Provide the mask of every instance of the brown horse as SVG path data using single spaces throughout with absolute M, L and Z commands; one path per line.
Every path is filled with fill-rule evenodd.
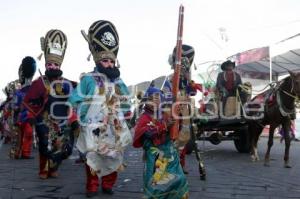
M 284 168 L 290 168 L 289 161 L 289 153 L 291 138 L 290 139 L 291 124 L 291 120 L 295 120 L 295 100 L 300 98 L 300 73 L 289 72 L 291 75 L 276 83 L 275 86 L 261 94 L 252 99 L 251 102 L 259 102 L 259 98 L 262 99 L 260 102 L 262 110 L 260 113 L 256 111 L 253 112 L 249 115 L 256 116 L 260 119 L 253 119 L 249 121 L 249 126 L 251 149 L 251 157 L 253 161 L 259 160 L 257 149 L 257 143 L 260 135 L 263 129 L 266 125 L 270 125 L 269 132 L 268 147 L 265 156 L 264 165 L 269 167 L 270 157 L 270 151 L 273 144 L 274 130 L 281 124 L 284 131 L 285 148 L 284 161 Z M 252 108 L 256 104 L 252 103 Z

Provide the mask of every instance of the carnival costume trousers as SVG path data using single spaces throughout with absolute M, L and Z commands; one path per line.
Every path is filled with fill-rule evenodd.
M 29 158 L 31 155 L 33 139 L 33 129 L 30 123 L 26 122 L 22 123 L 21 123 L 20 127 L 21 137 L 21 149 L 20 154 L 21 152 L 21 157 L 25 158 Z
M 96 192 L 98 191 L 99 183 L 99 179 L 96 173 L 92 172 L 91 168 L 86 164 L 85 163 L 86 171 L 86 175 L 87 179 L 86 188 L 87 192 Z M 116 171 L 108 175 L 104 176 L 101 177 L 101 185 L 102 189 L 112 189 L 113 185 L 116 183 L 118 174 Z
M 40 125 L 36 125 L 36 130 L 39 141 L 39 155 L 40 159 L 39 170 L 39 174 L 41 178 L 54 177 L 56 177 L 58 168 L 64 158 L 63 159 L 63 155 L 61 152 L 57 153 L 48 150 L 48 144 L 49 128 L 44 124 L 38 124 Z
M 180 150 L 179 149 L 180 155 L 180 163 L 183 169 L 184 168 L 185 168 L 186 163 L 185 165 L 185 158 L 187 150 L 185 145 L 184 148 Z

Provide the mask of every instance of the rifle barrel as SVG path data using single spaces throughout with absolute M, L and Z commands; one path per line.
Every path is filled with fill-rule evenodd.
M 184 13 L 184 9 L 183 5 L 180 5 L 179 10 L 178 26 L 177 33 L 176 55 L 175 59 L 175 63 L 173 79 L 172 84 L 172 93 L 174 97 L 175 103 L 177 102 L 177 97 L 179 89 L 179 80 L 181 68 L 182 47 L 183 27 Z M 178 138 L 179 134 L 179 123 L 178 119 L 176 119 L 177 116 L 178 118 L 177 109 L 176 107 L 175 113 L 176 113 L 175 119 L 175 123 L 172 127 L 170 133 L 170 135 L 171 139 L 175 140 Z M 172 111 L 172 115 L 174 113 L 173 109 Z

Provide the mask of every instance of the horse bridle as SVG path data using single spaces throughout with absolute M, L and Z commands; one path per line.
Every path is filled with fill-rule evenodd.
M 281 90 L 282 92 L 290 97 L 294 98 L 295 100 L 299 100 L 299 97 L 297 95 L 293 95 L 294 93 L 293 94 L 294 90 L 294 81 L 295 81 L 293 77 L 291 75 L 290 78 L 291 76 L 292 86 L 290 92 L 284 91 L 286 90 Z
M 282 92 L 295 100 L 297 100 L 300 98 L 297 96 L 292 94 L 295 94 L 293 93 L 294 87 L 294 80 L 292 76 L 289 77 L 291 77 L 292 85 L 291 90 L 288 92 L 279 88 L 276 95 L 276 99 L 278 103 L 279 107 L 279 112 L 280 110 L 281 115 L 285 117 L 291 115 L 295 113 L 295 110 L 293 109 L 289 109 L 289 110 L 285 107 L 283 105 L 281 101 L 280 93 L 278 91 L 282 91 Z

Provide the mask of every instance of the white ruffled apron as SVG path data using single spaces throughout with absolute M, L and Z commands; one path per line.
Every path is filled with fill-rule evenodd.
M 105 90 L 105 95 L 99 95 L 99 89 L 97 89 L 97 96 L 96 94 L 90 102 L 89 100 L 90 105 L 86 115 L 84 123 L 81 124 L 81 132 L 79 135 L 76 146 L 80 152 L 86 155 L 87 162 L 88 166 L 96 172 L 99 177 L 107 175 L 121 168 L 123 163 L 123 154 L 124 148 L 132 142 L 132 136 L 124 118 L 123 114 L 120 109 L 116 109 L 112 112 L 107 99 L 111 99 L 115 92 L 114 83 L 109 83 Z M 117 122 L 118 126 L 115 126 Z

